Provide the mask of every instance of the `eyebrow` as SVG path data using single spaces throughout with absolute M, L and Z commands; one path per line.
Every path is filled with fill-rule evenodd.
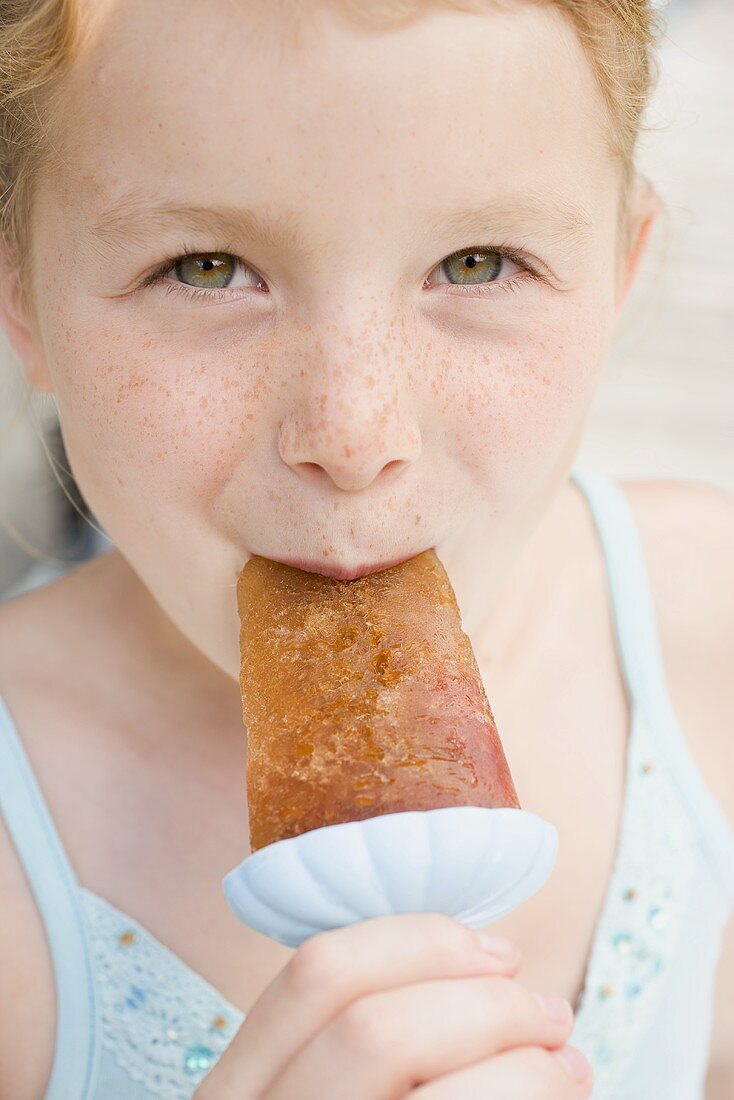
M 273 249 L 286 249 L 303 261 L 312 257 L 321 246 L 307 241 L 297 211 L 254 210 L 230 205 L 209 206 L 168 200 L 155 203 L 138 192 L 128 192 L 107 208 L 88 228 L 94 240 L 107 250 L 125 251 L 132 245 L 145 247 L 156 232 L 162 229 L 179 232 L 186 230 L 214 235 L 229 241 L 256 240 Z M 593 228 L 593 222 L 586 208 L 557 193 L 546 191 L 506 197 L 496 196 L 471 207 L 434 209 L 426 212 L 424 223 L 413 233 L 413 242 L 440 233 L 466 239 L 467 246 L 497 242 L 473 240 L 478 232 L 508 232 L 523 237 L 530 231 L 546 231 L 552 241 L 574 247 L 582 246 Z
M 162 229 L 173 232 L 186 231 L 213 235 L 228 240 L 257 240 L 273 248 L 287 248 L 302 259 L 308 258 L 313 250 L 304 237 L 300 223 L 293 212 L 256 211 L 229 205 L 210 206 L 167 200 L 151 203 L 150 199 L 137 192 L 128 192 L 108 207 L 88 228 L 93 239 L 109 251 L 124 251 L 131 246 L 146 246 L 154 234 Z
M 530 192 L 520 196 L 514 195 L 506 197 L 497 196 L 472 207 L 455 210 L 446 209 L 433 212 L 428 216 L 428 232 L 443 231 L 460 238 L 470 238 L 484 227 L 495 231 L 500 230 L 522 237 L 531 232 L 540 231 L 546 233 L 552 241 L 577 246 L 584 243 L 593 230 L 593 221 L 589 212 L 581 205 L 559 194 L 550 190 L 543 192 Z M 500 243 L 490 241 L 480 242 L 473 240 L 469 244 L 485 244 Z

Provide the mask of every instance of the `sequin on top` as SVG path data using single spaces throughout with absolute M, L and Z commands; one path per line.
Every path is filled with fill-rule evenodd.
M 631 704 L 632 720 L 627 752 L 625 790 L 615 862 L 587 962 L 585 981 L 570 1042 L 583 1050 L 596 1070 L 593 1100 L 702 1100 L 712 1022 L 713 988 L 723 929 L 734 908 L 734 834 L 697 766 L 674 715 L 665 684 L 653 610 L 640 546 L 625 497 L 610 479 L 576 473 L 574 479 L 591 506 L 606 563 L 620 660 Z M 57 996 L 57 1025 L 54 1061 L 45 1100 L 189 1100 L 240 1028 L 245 1015 L 130 916 L 78 883 L 12 718 L 0 697 L 0 809 L 42 914 L 54 965 Z
M 144 1085 L 148 1094 L 172 1100 L 187 1100 L 233 1038 L 245 1016 L 240 1010 L 222 998 L 218 991 L 136 922 L 94 893 L 81 886 L 79 891 L 88 927 L 103 1045 L 132 1079 Z

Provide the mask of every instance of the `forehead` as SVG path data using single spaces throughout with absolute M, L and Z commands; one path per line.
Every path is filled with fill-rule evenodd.
M 604 107 L 590 65 L 573 30 L 554 6 L 511 2 L 468 13 L 439 6 L 399 26 L 373 28 L 344 17 L 339 5 L 311 4 L 305 20 L 292 17 L 300 5 L 262 0 L 165 0 L 108 0 L 96 10 L 94 31 L 70 74 L 61 139 L 65 196 L 71 210 L 87 206 L 92 217 L 122 193 L 153 194 L 196 203 L 223 202 L 294 206 L 314 203 L 354 226 L 354 217 L 368 218 L 373 230 L 396 209 L 416 215 L 448 197 L 474 206 L 482 196 L 527 188 L 537 193 L 539 179 L 553 193 L 588 197 L 613 170 L 605 138 Z

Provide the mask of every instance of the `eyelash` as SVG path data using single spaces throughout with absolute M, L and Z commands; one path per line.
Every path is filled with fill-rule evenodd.
M 214 288 L 210 290 L 191 287 L 186 284 L 165 279 L 179 261 L 193 255 L 206 255 L 217 253 L 230 256 L 253 274 L 258 274 L 235 253 L 231 245 L 224 248 L 203 252 L 183 246 L 181 252 L 164 261 L 139 284 L 139 289 L 159 284 L 163 285 L 165 293 L 196 301 L 216 302 L 226 300 L 235 300 L 239 296 L 232 294 L 230 288 Z M 475 253 L 493 253 L 516 264 L 523 270 L 519 273 L 501 281 L 494 280 L 484 284 L 459 284 L 443 283 L 438 285 L 449 287 L 449 294 L 477 298 L 489 297 L 489 293 L 481 287 L 493 288 L 491 294 L 515 292 L 519 284 L 528 280 L 543 281 L 543 275 L 531 265 L 523 254 L 509 246 L 492 245 L 488 246 L 472 246 L 452 253 L 444 259 Z

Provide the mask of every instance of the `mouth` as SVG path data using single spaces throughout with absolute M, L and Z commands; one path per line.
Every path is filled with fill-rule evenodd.
M 416 553 L 381 562 L 365 564 L 349 568 L 341 565 L 299 558 L 289 559 L 272 557 L 271 560 L 305 571 L 315 573 L 341 581 L 354 580 L 370 574 L 380 572 L 398 565 L 415 557 Z

